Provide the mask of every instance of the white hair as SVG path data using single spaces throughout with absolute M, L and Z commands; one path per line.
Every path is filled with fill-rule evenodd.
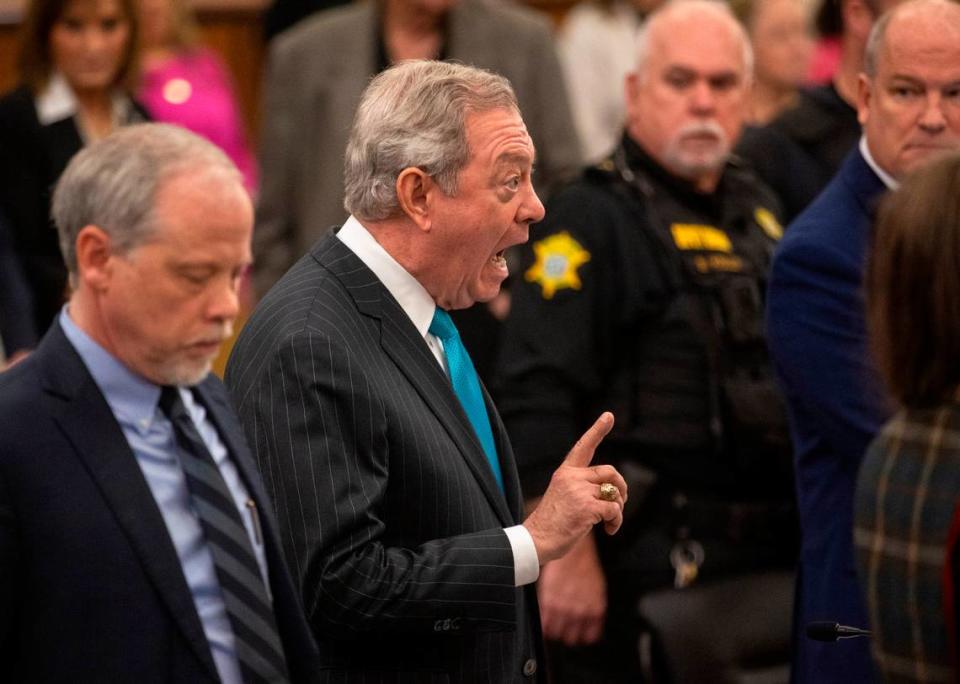
M 418 167 L 433 178 L 448 197 L 456 194 L 458 173 L 468 163 L 470 154 L 466 137 L 466 117 L 471 113 L 503 108 L 519 111 L 515 95 L 507 79 L 484 70 L 455 63 L 432 61 L 407 61 L 386 70 L 374 78 L 365 90 L 356 114 L 345 154 L 345 209 L 362 220 L 381 220 L 397 214 L 399 209 L 396 193 L 396 179 L 405 168 Z
M 645 69 L 650 50 L 650 38 L 665 19 L 678 15 L 696 15 L 710 14 L 728 22 L 734 34 L 741 43 L 744 69 L 747 79 L 752 78 L 754 61 L 753 50 L 747 33 L 727 3 L 722 0 L 670 0 L 649 16 L 638 31 L 635 40 L 635 56 L 636 72 L 639 78 L 645 78 Z

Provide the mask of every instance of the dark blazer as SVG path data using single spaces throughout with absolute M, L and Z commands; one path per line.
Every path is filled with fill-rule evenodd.
M 56 322 L 32 356 L 0 377 L 0 671 L 2 680 L 15 682 L 218 682 L 214 663 L 175 550 L 154 499 L 119 426 L 98 387 Z M 315 672 L 315 654 L 298 600 L 284 565 L 272 514 L 262 520 L 278 626 L 294 681 L 310 681 Z M 270 507 L 222 385 L 212 375 L 196 389 L 253 497 L 265 512 Z
M 927 409 L 909 409 L 896 414 L 870 446 L 860 471 L 856 489 L 854 534 L 861 585 L 870 616 L 871 644 L 878 670 L 888 682 L 958 682 L 955 659 L 956 631 L 956 567 L 957 503 L 960 499 L 960 393 L 951 400 Z
M 33 94 L 25 87 L 21 87 L 0 98 L 0 209 L 5 213 L 11 227 L 14 244 L 34 299 L 34 321 L 39 334 L 45 332 L 63 305 L 68 274 L 60 251 L 56 230 L 49 214 L 53 188 L 69 161 L 84 145 L 74 118 L 70 117 L 43 126 L 38 119 Z M 135 123 L 149 120 L 148 114 L 137 104 L 133 102 L 127 123 Z
M 875 372 L 868 360 L 862 281 L 873 209 L 885 187 L 857 150 L 853 150 L 819 198 L 790 225 L 775 254 L 768 294 L 768 342 L 788 403 L 793 438 L 802 540 L 796 608 L 794 682 L 871 682 L 872 674 L 868 643 L 862 639 L 827 644 L 807 640 L 802 629 L 809 621 L 827 620 L 863 627 L 868 620 L 856 578 L 852 542 L 854 484 L 864 452 L 889 413 Z
M 496 410 L 485 395 L 505 482 L 506 497 L 498 488 L 482 450 L 444 372 L 411 321 L 375 275 L 333 235 L 320 242 L 290 270 L 261 303 L 242 332 L 228 364 L 227 381 L 277 507 L 284 548 L 302 590 L 309 622 L 319 642 L 325 680 L 357 682 L 528 682 L 540 653 L 539 623 L 534 587 L 515 588 L 512 551 L 502 528 L 519 523 L 522 515 L 521 495 L 511 448 Z
M 343 207 L 343 158 L 351 126 L 362 92 L 379 69 L 378 48 L 381 32 L 380 2 L 366 0 L 315 14 L 276 38 L 271 45 L 263 99 L 264 110 L 260 152 L 262 171 L 254 244 L 256 259 L 255 282 L 261 294 L 270 288 L 319 238 L 331 232 L 348 217 Z M 508 78 L 516 92 L 521 112 L 537 151 L 537 190 L 541 190 L 575 174 L 582 160 L 549 20 L 538 12 L 514 4 L 487 0 L 459 0 L 449 12 L 447 56 L 453 60 L 494 71 Z

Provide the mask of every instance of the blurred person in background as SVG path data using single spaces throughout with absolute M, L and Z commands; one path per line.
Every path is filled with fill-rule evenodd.
M 835 174 L 846 156 L 855 145 L 860 136 L 860 125 L 857 119 L 856 102 L 859 75 L 863 66 L 863 57 L 868 35 L 875 19 L 885 10 L 895 5 L 900 0 L 834 0 L 839 2 L 843 28 L 841 40 L 841 60 L 831 82 L 824 85 L 801 90 L 794 105 L 786 110 L 766 126 L 747 129 L 737 148 L 737 153 L 749 162 L 761 178 L 774 190 L 783 206 L 785 220 L 789 223 L 810 204 Z
M 341 5 L 346 4 L 352 0 L 274 0 L 264 13 L 263 21 L 264 37 L 269 40 L 294 24 L 314 13 Z
M 625 118 L 625 108 L 623 100 L 623 85 L 625 77 L 634 67 L 634 43 L 637 31 L 644 16 L 661 4 L 663 0 L 586 0 L 574 6 L 564 18 L 558 36 L 558 48 L 570 98 L 573 115 L 585 161 L 591 164 L 605 158 L 617 146 Z
M 893 682 L 956 682 L 958 671 L 950 653 L 957 643 L 957 503 L 960 499 L 960 341 L 960 183 L 960 156 L 951 155 L 917 171 L 880 205 L 865 279 L 868 331 L 878 370 L 899 410 L 869 446 L 858 476 L 854 506 L 854 538 L 860 582 L 866 601 L 874 663 L 885 681 Z
M 808 9 L 804 0 L 732 0 L 731 7 L 746 29 L 754 52 L 754 78 L 749 100 L 746 122 L 753 125 L 765 125 L 784 110 L 796 103 L 799 89 L 806 79 L 814 45 Z
M 765 596 L 761 613 L 781 636 L 780 650 L 769 659 L 784 669 L 789 656 L 790 599 L 795 546 L 790 452 L 785 416 L 762 334 L 766 275 L 780 228 L 773 194 L 729 155 L 741 129 L 750 82 L 750 46 L 744 30 L 723 2 L 683 0 L 662 6 L 644 22 L 634 53 L 635 69 L 625 82 L 626 131 L 611 157 L 585 170 L 578 180 L 557 192 L 523 254 L 502 344 L 500 406 L 515 449 L 527 504 L 533 506 L 566 449 L 564 445 L 587 426 L 598 407 L 609 407 L 617 416 L 614 430 L 598 451 L 598 459 L 615 465 L 632 483 L 623 537 L 611 543 L 597 534 L 583 538 L 568 556 L 542 568 L 539 589 L 542 620 L 556 682 L 636 682 L 646 666 L 638 657 L 638 641 L 649 625 L 659 631 L 667 621 L 637 610 L 638 601 L 659 593 L 672 623 L 690 597 L 761 571 L 777 572 L 783 592 Z M 688 665 L 711 662 L 717 635 L 706 645 L 694 641 L 690 627 L 720 618 L 709 610 L 695 612 L 682 628 Z M 747 607 L 743 621 L 726 615 L 744 629 L 727 653 L 749 654 L 753 641 L 746 631 L 758 615 Z M 732 613 L 759 591 L 748 583 L 735 601 L 724 600 Z M 726 682 L 717 667 L 694 681 Z M 734 672 L 750 658 L 722 663 Z
M 199 43 L 196 21 L 187 0 L 140 0 L 141 36 L 141 80 L 137 97 L 154 120 L 178 124 L 206 138 L 220 147 L 242 172 L 246 189 L 255 195 L 257 185 L 256 166 L 249 145 L 229 72 L 215 52 Z
M 843 31 L 843 19 L 841 13 L 840 0 L 822 0 L 817 7 L 814 22 L 815 26 L 816 40 L 807 80 L 810 85 L 822 85 L 830 83 L 839 67 L 842 51 L 841 42 Z
M 34 298 L 34 321 L 38 334 L 47 330 L 66 298 L 67 273 L 49 214 L 51 189 L 72 156 L 86 144 L 101 139 L 120 126 L 149 119 L 147 114 L 130 96 L 137 72 L 135 61 L 138 35 L 138 17 L 132 0 L 33 0 L 28 4 L 21 32 L 19 63 L 20 86 L 0 99 L 0 208 L 7 217 L 12 233 L 14 246 Z
M 909 0 L 880 17 L 868 41 L 858 93 L 858 116 L 865 132 L 828 186 L 789 227 L 774 256 L 768 292 L 767 338 L 790 414 L 801 529 L 801 548 L 795 617 L 794 682 L 816 684 L 875 681 L 868 643 L 861 639 L 822 644 L 805 637 L 805 628 L 811 621 L 829 621 L 863 628 L 869 620 L 856 574 L 853 544 L 853 503 L 856 478 L 865 451 L 891 413 L 889 403 L 869 354 L 862 283 L 875 207 L 885 190 L 895 189 L 905 176 L 945 151 L 960 149 L 960 5 L 944 0 Z

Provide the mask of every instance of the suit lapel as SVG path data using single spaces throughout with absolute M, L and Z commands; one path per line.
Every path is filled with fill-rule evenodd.
M 212 676 L 217 678 L 217 672 L 179 560 L 160 512 L 126 439 L 105 399 L 74 348 L 56 323 L 37 353 L 43 371 L 45 392 L 51 415 L 71 443 L 111 509 L 142 563 L 145 572 L 166 604 L 190 647 Z
M 872 219 L 875 213 L 878 204 L 881 197 L 887 189 L 881 178 L 875 173 L 857 147 L 849 156 L 842 169 L 843 178 L 860 205 L 863 214 Z
M 240 474 L 247 489 L 259 507 L 264 502 L 269 500 L 262 488 L 258 470 L 243 436 L 242 429 L 235 418 L 232 407 L 227 403 L 224 392 L 216 392 L 212 386 L 220 381 L 209 375 L 203 382 L 193 388 L 195 395 L 207 410 L 207 414 L 216 428 L 219 436 Z
M 502 523 L 508 526 L 514 524 L 507 502 L 499 488 L 479 441 L 446 376 L 410 319 L 377 278 L 354 253 L 334 237 L 327 242 L 318 259 L 343 283 L 361 312 L 378 320 L 380 324 L 380 343 L 384 351 L 394 362 L 438 419 L 460 451 Z M 499 450 L 502 462 L 504 452 Z

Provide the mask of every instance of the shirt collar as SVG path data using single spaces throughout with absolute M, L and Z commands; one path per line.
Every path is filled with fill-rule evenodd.
M 66 336 L 81 358 L 119 422 L 135 425 L 138 430 L 144 431 L 148 430 L 156 414 L 161 388 L 132 371 L 88 335 L 71 320 L 68 311 L 68 305 L 65 305 L 59 314 L 59 322 Z
M 77 109 L 77 101 L 65 78 L 58 72 L 54 72 L 46 86 L 36 97 L 36 105 L 38 118 L 41 125 L 45 126 L 75 116 Z
M 862 135 L 859 142 L 859 151 L 868 165 L 878 176 L 889 190 L 898 190 L 900 183 L 877 164 L 871 154 L 866 140 L 866 136 Z
M 380 245 L 369 231 L 355 218 L 355 217 L 350 216 L 336 235 L 380 280 L 411 320 L 420 334 L 426 337 L 436 306 L 434 300 L 424 287 L 408 272 Z
M 63 75 L 59 72 L 53 72 L 46 86 L 36 98 L 36 106 L 38 119 L 41 125 L 46 126 L 67 119 L 76 115 L 78 110 L 78 103 L 75 95 Z M 134 115 L 132 102 L 120 89 L 114 89 L 111 93 L 111 111 L 113 120 L 117 125 L 131 121 Z M 81 136 L 85 138 L 82 127 L 77 126 Z

